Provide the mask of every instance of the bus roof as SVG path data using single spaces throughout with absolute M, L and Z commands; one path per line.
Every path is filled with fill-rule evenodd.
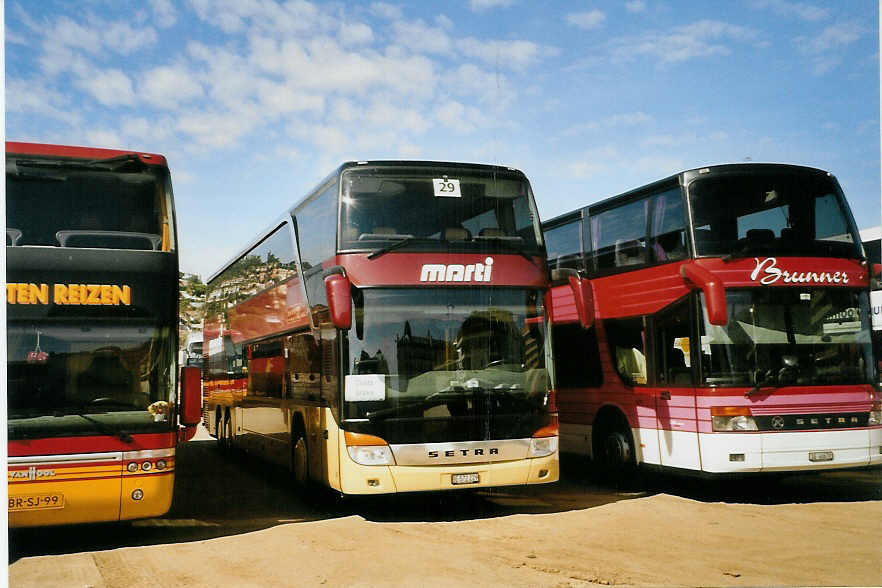
M 585 205 L 552 218 L 542 223 L 543 227 L 550 226 L 565 221 L 572 220 L 577 217 L 576 213 L 585 209 L 597 207 L 604 207 L 615 202 L 624 201 L 662 185 L 677 182 L 681 182 L 681 178 L 708 173 L 721 173 L 753 169 L 797 169 L 823 173 L 831 173 L 823 169 L 792 164 L 774 163 L 760 163 L 750 162 L 748 163 L 734 163 L 703 166 L 685 170 L 659 180 L 634 188 L 622 193 Z
M 6 155 L 13 154 L 40 156 L 51 156 L 86 159 L 102 159 L 135 154 L 147 165 L 167 166 L 166 158 L 158 154 L 135 151 L 88 147 L 6 141 Z

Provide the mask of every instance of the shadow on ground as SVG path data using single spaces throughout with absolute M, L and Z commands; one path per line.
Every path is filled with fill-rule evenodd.
M 322 520 L 357 515 L 374 522 L 423 522 L 458 521 L 521 514 L 551 513 L 590 508 L 619 501 L 665 493 L 700 501 L 765 504 L 882 500 L 882 469 L 773 476 L 745 476 L 722 479 L 704 479 L 691 476 L 646 472 L 624 485 L 603 477 L 585 459 L 565 456 L 562 461 L 562 481 L 548 485 L 447 493 L 431 493 L 343 500 L 325 493 L 305 496 L 293 490 L 287 471 L 248 458 L 240 452 L 220 453 L 214 441 L 192 441 L 178 448 L 175 497 L 171 510 L 165 517 L 125 523 L 14 530 L 9 535 L 10 562 L 32 555 L 62 554 L 134 546 L 185 542 L 210 539 L 264 529 L 280 524 Z

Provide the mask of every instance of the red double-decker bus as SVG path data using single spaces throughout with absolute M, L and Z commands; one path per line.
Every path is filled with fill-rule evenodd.
M 291 469 L 296 484 L 313 482 L 344 494 L 372 494 L 543 483 L 558 479 L 557 416 L 549 375 L 550 348 L 544 302 L 549 286 L 542 235 L 530 186 L 523 173 L 509 168 L 468 164 L 390 161 L 345 163 L 270 225 L 209 279 L 203 333 L 204 423 L 223 448 L 233 446 Z
M 827 172 L 803 167 L 766 164 L 737 164 L 690 170 L 550 220 L 544 226 L 553 277 L 569 281 L 554 288 L 552 307 L 562 451 L 588 454 L 611 470 L 628 471 L 641 464 L 713 473 L 806 470 L 866 466 L 882 463 L 882 414 L 871 345 L 869 269 L 849 207 L 835 178 Z
M 171 507 L 177 442 L 193 433 L 200 417 L 199 369 L 187 367 L 179 380 L 177 363 L 178 265 L 173 196 L 167 163 L 162 155 L 104 149 L 6 142 L 6 294 L 8 482 L 8 514 L 10 527 L 126 520 L 162 515 Z

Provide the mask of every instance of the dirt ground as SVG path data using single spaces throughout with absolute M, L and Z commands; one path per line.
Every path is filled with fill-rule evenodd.
M 12 534 L 9 582 L 12 587 L 49 586 L 137 587 L 184 586 L 473 586 L 704 585 L 739 586 L 776 585 L 882 585 L 882 476 L 879 472 L 839 473 L 816 483 L 799 480 L 778 486 L 780 493 L 795 496 L 800 504 L 745 491 L 715 502 L 714 491 L 680 492 L 681 482 L 663 483 L 661 489 L 630 495 L 594 484 L 591 479 L 573 475 L 546 489 L 497 491 L 491 495 L 396 498 L 371 507 L 319 508 L 297 503 L 270 471 L 241 462 L 225 463 L 219 477 L 241 485 L 210 499 L 211 477 L 194 471 L 182 477 L 175 506 L 167 517 L 124 527 L 106 526 Z M 211 469 L 214 450 L 192 444 L 189 459 Z M 233 496 L 244 500 L 238 508 L 220 510 Z

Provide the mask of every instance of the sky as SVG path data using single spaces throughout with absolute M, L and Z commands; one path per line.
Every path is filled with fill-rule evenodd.
M 462 0 L 446 2 L 309 2 L 301 0 L 82 0 L 77 2 L 5 0 L 6 139 L 130 149 L 164 154 L 169 160 L 176 199 L 181 270 L 208 277 L 339 164 L 351 160 L 394 159 L 447 160 L 499 164 L 521 169 L 530 179 L 543 220 L 686 169 L 742 161 L 784 162 L 821 167 L 837 175 L 861 229 L 880 225 L 879 18 L 877 1 L 734 0 L 725 2 L 658 0 L 538 2 L 527 0 Z

